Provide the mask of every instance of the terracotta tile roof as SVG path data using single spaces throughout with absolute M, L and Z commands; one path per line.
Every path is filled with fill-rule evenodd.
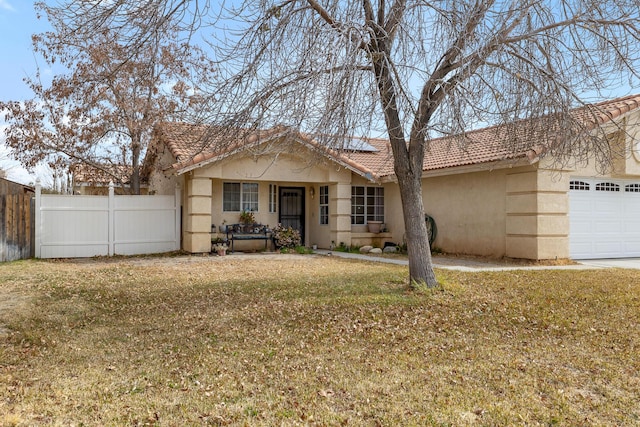
M 574 110 L 574 114 L 585 123 L 589 123 L 593 127 L 611 121 L 633 110 L 640 108 L 640 94 L 637 94 L 598 103 Z
M 298 142 L 344 166 L 364 176 L 375 176 L 375 172 L 362 163 L 340 152 L 326 148 L 309 136 L 282 126 L 267 130 L 251 130 L 214 127 L 200 124 L 178 123 L 163 123 L 156 127 L 154 143 L 166 145 L 177 162 L 170 167 L 178 173 L 183 173 L 205 164 L 223 159 L 236 153 L 264 143 L 282 138 Z M 145 160 L 146 165 L 154 159 L 157 146 L 151 146 Z
M 346 150 L 342 151 L 343 156 L 364 167 L 371 172 L 374 177 L 381 177 L 390 175 L 394 173 L 393 166 L 393 156 L 390 144 L 388 140 L 373 138 L 355 138 L 367 143 L 373 147 L 376 151 Z
M 516 122 L 507 125 L 495 126 L 468 132 L 463 135 L 452 136 L 435 139 L 429 142 L 423 165 L 425 171 L 522 158 L 526 158 L 533 163 L 538 157 L 554 145 L 554 141 L 545 140 L 552 134 L 548 131 L 563 125 L 551 115 L 540 119 Z M 597 126 L 612 121 L 628 112 L 640 108 L 640 95 L 629 96 L 586 106 L 572 110 L 571 114 L 577 123 L 567 123 L 574 135 L 579 132 L 592 130 Z M 516 146 L 510 146 L 510 141 L 518 141 Z M 575 125 L 580 125 L 581 129 L 576 129 Z
M 186 123 L 162 123 L 156 130 L 155 144 L 165 143 L 176 160 L 172 167 L 179 174 L 207 163 L 219 160 L 257 144 L 283 137 L 290 138 L 324 154 L 333 160 L 368 178 L 375 179 L 393 175 L 393 159 L 389 142 L 383 139 L 367 138 L 352 138 L 368 143 L 374 150 L 328 150 L 310 136 L 281 127 L 263 131 L 240 129 L 225 129 Z M 562 126 L 553 116 L 538 119 L 516 122 L 507 125 L 495 126 L 468 132 L 462 135 L 439 138 L 428 141 L 423 164 L 424 171 L 428 171 L 508 160 L 525 159 L 532 163 L 554 143 L 547 141 L 550 127 Z M 592 130 L 598 125 L 604 124 L 640 107 L 640 95 L 632 95 L 575 109 L 571 113 L 584 130 Z M 150 146 L 145 163 L 152 159 L 157 147 Z M 510 141 L 518 141 L 518 145 L 513 147 Z
M 201 163 L 221 155 L 232 153 L 240 149 L 245 148 L 260 141 L 264 141 L 286 131 L 285 127 L 277 127 L 273 129 L 262 131 L 253 131 L 245 129 L 237 129 L 219 127 L 202 124 L 195 124 L 180 122 L 166 122 L 157 126 L 155 130 L 155 136 L 158 142 L 166 145 L 176 160 L 172 167 L 178 170 Z M 156 149 L 152 146 L 151 150 Z

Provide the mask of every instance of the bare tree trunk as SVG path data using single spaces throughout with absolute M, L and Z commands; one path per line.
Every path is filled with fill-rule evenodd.
M 409 261 L 410 285 L 419 286 L 435 287 L 439 286 L 433 269 L 424 214 L 421 183 L 423 167 L 424 145 L 418 133 L 413 137 L 408 147 L 404 137 L 404 132 L 398 109 L 398 102 L 389 64 L 390 54 L 385 43 L 385 36 L 381 35 L 373 40 L 378 53 L 372 55 L 373 70 L 375 74 L 379 93 L 394 159 L 394 170 L 398 181 L 402 202 Z
M 409 262 L 409 268 L 410 282 L 412 286 L 418 286 L 425 285 L 430 288 L 439 286 L 433 269 L 427 229 L 425 220 L 422 196 L 421 176 L 412 176 L 405 174 L 402 176 L 398 176 L 398 183 L 402 202 Z
M 141 149 L 140 138 L 141 140 L 140 134 L 136 133 L 136 134 L 132 136 L 132 173 L 130 181 L 131 190 L 132 194 L 136 195 L 140 195 L 140 153 Z

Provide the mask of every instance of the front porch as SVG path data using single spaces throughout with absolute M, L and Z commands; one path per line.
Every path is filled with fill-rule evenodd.
M 342 244 L 348 246 L 359 246 L 370 245 L 382 248 L 386 242 L 398 242 L 391 231 L 375 233 L 368 232 L 365 224 L 352 225 L 352 178 L 350 173 L 343 174 L 344 182 L 241 181 L 233 186 L 225 179 L 197 175 L 192 173 L 184 177 L 183 215 L 183 250 L 193 253 L 210 253 L 212 239 L 218 238 L 225 239 L 228 235 L 221 229 L 231 224 L 240 223 L 240 209 L 252 209 L 256 224 L 272 228 L 280 223 L 300 230 L 304 246 L 325 249 Z M 234 242 L 234 250 L 239 251 L 265 251 L 264 241 L 247 240 Z M 267 250 L 271 250 L 273 245 L 267 245 Z

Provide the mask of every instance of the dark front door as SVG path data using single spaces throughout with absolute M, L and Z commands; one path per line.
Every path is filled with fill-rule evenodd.
M 279 222 L 285 227 L 291 227 L 299 231 L 302 239 L 302 244 L 304 244 L 304 187 L 280 187 L 279 192 L 280 205 Z

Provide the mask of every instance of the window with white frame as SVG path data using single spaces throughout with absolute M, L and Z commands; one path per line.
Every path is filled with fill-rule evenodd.
M 226 182 L 223 185 L 223 211 L 228 212 L 250 211 L 254 212 L 258 211 L 258 183 L 248 183 Z
M 329 186 L 319 186 L 319 220 L 321 225 L 329 225 Z
M 269 184 L 269 213 L 273 213 L 277 212 L 277 185 L 273 184 Z
M 352 225 L 363 225 L 370 221 L 380 221 L 384 222 L 384 187 L 379 187 L 352 186 L 352 208 L 351 221 Z

